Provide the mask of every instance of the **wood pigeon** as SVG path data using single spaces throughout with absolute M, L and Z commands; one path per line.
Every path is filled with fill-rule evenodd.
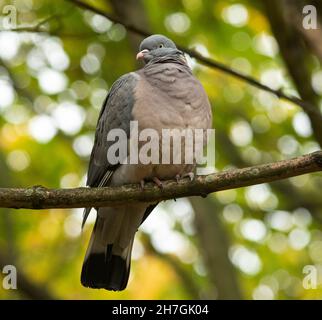
M 130 121 L 137 120 L 139 131 L 150 127 L 160 132 L 165 128 L 176 129 L 193 128 L 206 129 L 211 128 L 212 118 L 210 103 L 201 83 L 193 76 L 183 53 L 176 46 L 173 41 L 162 35 L 152 35 L 142 41 L 136 58 L 143 60 L 145 64 L 142 69 L 121 76 L 112 86 L 104 102 L 100 112 L 96 130 L 94 145 L 92 151 L 88 171 L 87 185 L 91 187 L 118 186 L 130 183 L 141 183 L 148 180 L 153 181 L 162 187 L 162 180 L 177 178 L 189 174 L 194 171 L 194 165 L 180 164 L 140 164 L 109 163 L 107 155 L 108 149 L 112 144 L 106 139 L 109 131 L 116 128 L 120 128 L 125 131 L 128 138 L 130 133 Z M 131 253 L 135 234 L 138 228 L 151 212 L 157 204 L 145 203 L 125 204 L 115 207 L 97 208 L 97 217 L 86 254 L 82 269 L 81 282 L 85 287 L 96 288 L 118 291 L 126 288 L 130 271 Z M 91 208 L 86 208 L 84 214 L 84 224 Z

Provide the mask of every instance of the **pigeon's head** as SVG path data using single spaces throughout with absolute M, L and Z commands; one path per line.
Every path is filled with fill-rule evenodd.
M 162 57 L 173 54 L 184 54 L 179 50 L 178 50 L 174 42 L 168 38 L 162 35 L 151 35 L 143 40 L 140 45 L 139 52 L 136 57 L 137 60 L 142 59 L 146 64 L 150 61 L 155 58 Z

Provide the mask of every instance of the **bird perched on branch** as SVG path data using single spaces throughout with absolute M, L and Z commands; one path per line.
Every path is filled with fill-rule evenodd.
M 182 177 L 188 175 L 192 178 L 195 165 L 182 163 L 141 163 L 114 163 L 110 161 L 107 155 L 112 142 L 107 139 L 108 134 L 114 129 L 122 129 L 126 134 L 126 140 L 130 141 L 131 121 L 137 121 L 139 132 L 150 127 L 159 133 L 164 129 L 207 129 L 211 127 L 212 118 L 210 105 L 206 94 L 200 82 L 193 76 L 183 53 L 176 46 L 173 41 L 162 35 L 152 35 L 142 41 L 136 58 L 144 61 L 145 65 L 142 69 L 123 75 L 112 86 L 103 104 L 98 120 L 94 144 L 92 151 L 89 165 L 87 183 L 88 187 L 117 186 L 129 183 L 140 183 L 143 189 L 145 180 L 153 181 L 162 189 L 162 180 Z M 125 204 L 115 207 L 97 208 L 97 217 L 86 254 L 82 269 L 81 282 L 85 287 L 100 288 L 118 291 L 126 288 L 130 271 L 131 253 L 135 234 L 138 228 L 148 216 L 157 204 L 145 203 Z M 86 208 L 84 215 L 84 224 L 91 208 Z M 139 143 L 138 148 L 142 147 L 145 143 Z

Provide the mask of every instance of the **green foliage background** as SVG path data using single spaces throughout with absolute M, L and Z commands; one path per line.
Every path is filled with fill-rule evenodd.
M 0 137 L 0 187 L 42 185 L 53 188 L 74 187 L 84 184 L 90 150 L 99 111 L 108 89 L 118 77 L 139 67 L 135 60 L 135 52 L 129 40 L 132 36 L 122 27 L 76 7 L 69 1 L 17 0 L 18 24 L 33 26 L 46 17 L 56 15 L 44 26 L 50 29 L 51 33 L 27 32 L 0 32 L 0 97 Z M 177 205 L 172 202 L 165 203 L 155 214 L 164 218 L 167 241 L 173 241 L 172 248 L 161 246 L 162 235 L 155 236 L 151 227 L 138 234 L 128 289 L 120 293 L 82 288 L 79 279 L 82 262 L 92 227 L 90 222 L 80 234 L 81 210 L 45 210 L 37 211 L 0 209 L 0 254 L 18 267 L 18 290 L 4 290 L 0 284 L 0 299 L 34 298 L 19 286 L 19 274 L 23 273 L 35 287 L 45 288 L 51 296 L 61 299 L 163 299 L 212 298 L 219 294 L 207 263 L 207 250 L 201 246 L 194 222 L 194 212 L 188 201 L 179 201 Z M 322 209 L 322 174 L 311 174 L 271 184 L 219 192 L 208 197 L 213 205 L 213 213 L 229 241 L 224 256 L 228 255 L 233 266 L 233 276 L 241 291 L 241 298 L 252 299 L 322 299 L 322 233 L 321 229 Z M 195 48 L 201 53 L 260 79 L 265 83 L 288 93 L 296 93 L 270 29 L 261 1 L 193 0 L 156 1 L 146 0 L 142 2 L 147 23 L 139 26 L 152 32 L 165 34 L 181 45 Z M 203 83 L 213 107 L 216 132 L 216 167 L 219 171 L 233 166 L 242 167 L 291 157 L 321 149 L 314 138 L 306 116 L 299 107 L 285 102 L 222 73 L 200 65 L 193 59 L 189 59 L 194 73 Z M 305 64 L 312 74 L 312 82 L 321 101 L 322 75 L 321 62 L 311 53 L 305 61 L 298 62 Z M 318 288 L 309 290 L 302 286 L 304 265 L 316 265 L 319 276 Z M 51 76 L 58 76 L 62 88 L 53 93 L 48 92 L 48 82 L 56 80 L 49 77 L 41 81 L 41 73 L 46 71 Z M 115 8 L 111 2 L 102 0 L 88 2 L 113 15 Z M 0 9 L 9 4 L 14 4 L 9 1 L 0 1 Z M 219 277 L 232 277 L 223 270 Z M 213 242 L 209 246 L 218 247 L 222 244 Z M 156 225 L 161 221 L 151 217 Z M 17 51 L 10 54 L 12 46 Z M 40 140 L 44 131 L 46 139 Z M 195 289 L 189 291 L 191 283 Z

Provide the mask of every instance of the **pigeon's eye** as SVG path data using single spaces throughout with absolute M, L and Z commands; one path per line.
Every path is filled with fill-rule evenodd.
M 165 46 L 163 44 L 159 44 L 159 48 L 163 48 Z

